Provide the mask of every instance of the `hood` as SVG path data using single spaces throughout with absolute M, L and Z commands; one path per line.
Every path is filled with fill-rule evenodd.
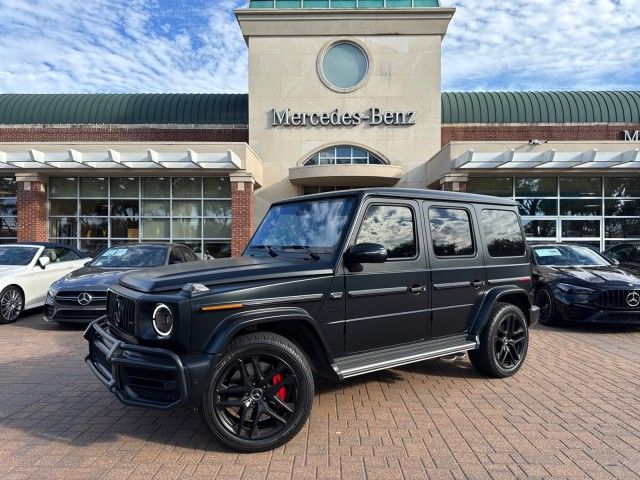
M 29 267 L 25 266 L 5 265 L 0 265 L 0 274 L 2 277 L 6 277 L 12 275 L 26 271 L 26 269 Z
M 92 267 L 89 266 L 78 269 L 68 274 L 56 283 L 57 289 L 74 290 L 107 290 L 109 286 L 115 283 L 124 275 L 135 270 L 134 268 L 114 268 Z
M 239 257 L 192 262 L 144 270 L 125 275 L 119 283 L 124 286 L 142 292 L 150 293 L 182 289 L 187 283 L 200 283 L 212 288 L 217 285 L 241 282 L 251 282 L 282 278 L 325 275 L 333 274 L 332 262 L 324 260 L 312 261 L 299 258 L 286 257 L 282 255 L 278 257 Z
M 577 286 L 594 287 L 605 289 L 612 288 L 628 289 L 629 288 L 640 288 L 640 278 L 639 276 L 614 266 L 585 267 L 581 266 L 575 266 L 573 267 L 542 267 L 543 272 L 545 271 L 552 276 L 559 282 L 566 282 Z

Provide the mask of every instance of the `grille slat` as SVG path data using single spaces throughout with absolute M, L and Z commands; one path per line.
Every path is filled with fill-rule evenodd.
M 136 301 L 120 295 L 110 292 L 108 293 L 107 310 L 107 318 L 108 322 L 117 328 L 132 335 L 135 335 L 136 319 Z
M 629 304 L 628 300 L 630 296 L 635 293 L 640 295 L 640 291 L 634 290 L 610 290 L 602 292 L 596 297 L 595 302 L 597 306 L 605 309 L 622 310 L 630 310 L 635 311 L 640 310 L 640 305 Z

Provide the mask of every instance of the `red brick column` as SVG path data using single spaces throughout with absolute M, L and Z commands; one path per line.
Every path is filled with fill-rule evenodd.
M 441 183 L 441 189 L 446 191 L 465 192 L 467 191 L 467 181 L 445 181 Z
M 46 183 L 39 181 L 17 181 L 17 241 L 48 241 L 48 219 L 47 202 Z
M 232 256 L 238 256 L 242 253 L 253 233 L 254 213 L 254 183 L 252 179 L 243 176 L 235 178 L 231 176 L 231 208 L 232 212 L 231 225 L 231 252 Z

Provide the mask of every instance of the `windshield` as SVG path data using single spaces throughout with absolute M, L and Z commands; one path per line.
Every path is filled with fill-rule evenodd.
M 157 267 L 165 264 L 167 248 L 162 246 L 152 246 L 138 245 L 126 246 L 111 247 L 98 256 L 90 265 L 94 267 L 121 268 L 152 267 Z
M 250 255 L 261 249 L 270 252 L 280 251 L 297 247 L 310 249 L 314 254 L 323 253 L 327 254 L 334 253 L 339 247 L 345 235 L 355 207 L 356 200 L 352 197 L 332 198 L 324 200 L 311 200 L 272 206 L 261 225 L 255 234 L 248 248 Z
M 604 257 L 587 247 L 560 245 L 551 247 L 533 247 L 534 256 L 537 263 L 543 266 L 607 266 L 612 265 Z
M 7 266 L 24 266 L 29 265 L 38 251 L 38 248 L 32 247 L 0 247 L 0 265 Z

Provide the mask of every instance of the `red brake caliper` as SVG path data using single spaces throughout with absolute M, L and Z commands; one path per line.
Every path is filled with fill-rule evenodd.
M 280 400 L 285 401 L 286 395 L 286 387 L 282 387 L 277 391 L 276 395 Z M 272 381 L 273 385 L 276 385 L 283 380 L 283 375 L 281 374 L 277 374 L 273 376 Z

